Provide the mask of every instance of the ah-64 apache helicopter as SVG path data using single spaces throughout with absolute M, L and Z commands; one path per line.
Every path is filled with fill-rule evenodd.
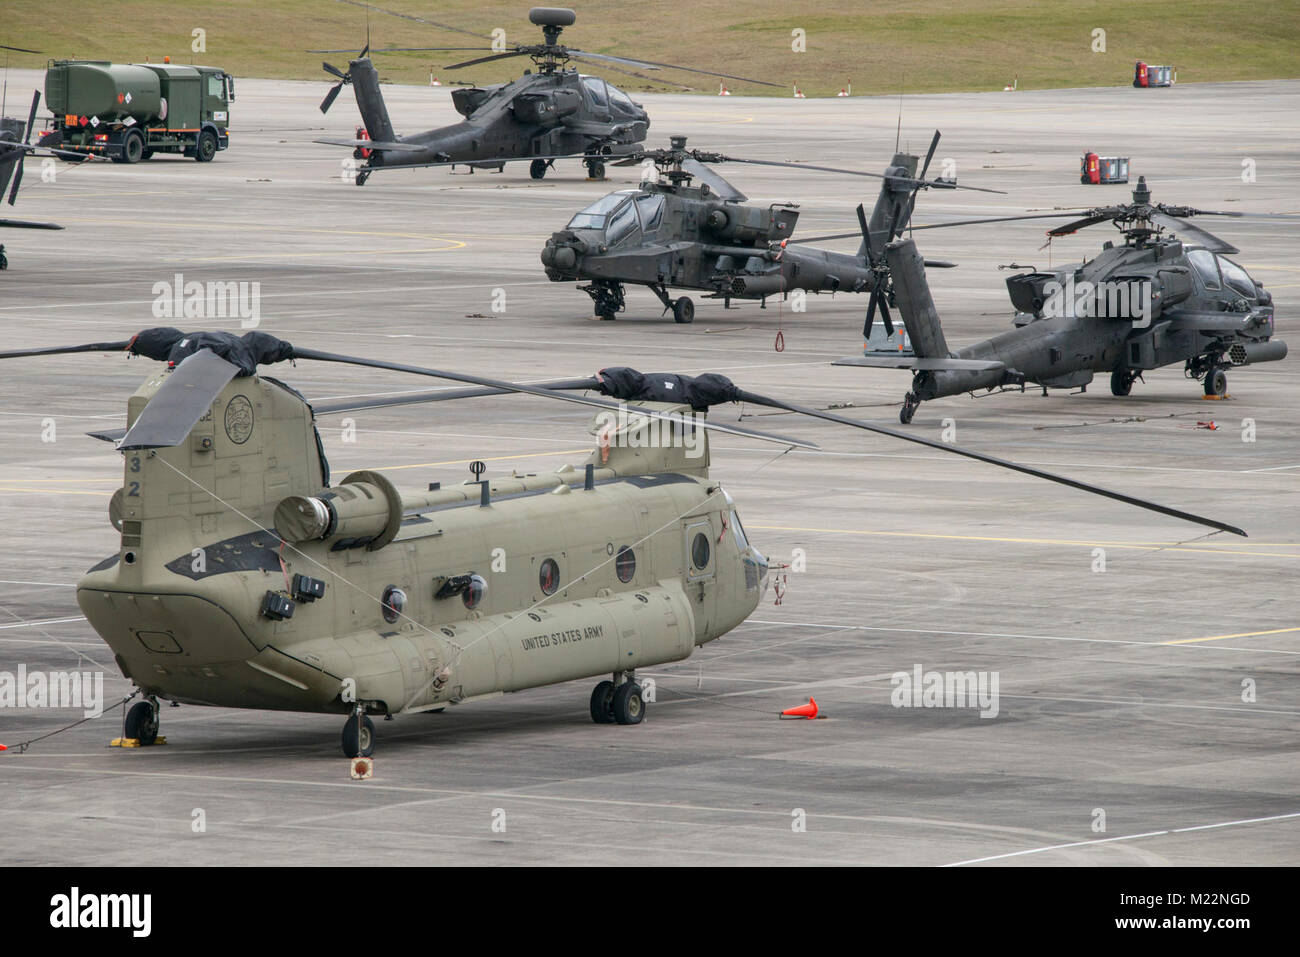
M 708 407 L 741 400 L 882 434 L 1011 469 L 1223 531 L 1246 534 L 1230 525 L 969 450 L 747 392 L 720 375 L 682 376 L 609 368 L 593 377 L 530 385 L 297 347 L 264 333 L 190 333 L 155 327 L 124 341 L 9 351 L 0 358 L 117 351 L 168 362 L 128 399 L 127 429 L 95 435 L 114 442 L 124 458 L 124 480 L 109 509 L 120 547 L 86 573 L 77 586 L 78 604 L 144 698 L 125 714 L 125 736 L 150 746 L 159 731 L 158 699 L 217 706 L 346 715 L 341 744 L 347 756 L 370 755 L 375 744 L 371 716 L 435 711 L 482 696 L 608 674 L 592 691 L 589 710 L 595 723 L 639 724 L 646 710 L 635 670 L 679 660 L 742 623 L 759 603 L 770 565 L 745 534 L 732 498 L 711 475 L 707 429 L 815 449 L 799 440 L 708 420 Z M 358 471 L 332 483 L 315 415 L 506 393 L 541 396 L 598 408 L 598 446 L 583 463 L 544 474 L 481 479 L 450 486 L 403 494 L 379 471 Z M 312 404 L 290 386 L 257 372 L 259 364 L 286 360 L 337 362 L 463 382 L 474 388 Z M 494 569 L 497 549 L 507 562 Z
M 618 71 L 617 64 L 654 69 L 663 67 L 769 86 L 776 84 L 693 68 L 607 55 L 574 49 L 558 43 L 563 27 L 573 25 L 576 15 L 569 9 L 540 7 L 530 10 L 529 20 L 542 28 L 544 43 L 523 45 L 451 65 L 450 70 L 523 55 L 532 58 L 538 69 L 506 84 L 453 89 L 452 103 L 465 120 L 460 123 L 403 137 L 395 134 L 380 90 L 378 73 L 368 57 L 369 43 L 343 72 L 327 62 L 322 67 L 338 79 L 319 107 L 327 113 L 344 85 L 352 85 L 364 124 L 354 140 L 323 138 L 315 142 L 352 147 L 356 159 L 365 162 L 356 170 L 355 183 L 362 186 L 374 171 L 384 169 L 458 165 L 501 169 L 506 162 L 529 161 L 531 178 L 540 180 L 559 157 L 581 156 L 592 179 L 604 179 L 604 164 L 609 157 L 624 155 L 646 137 L 650 118 L 641 106 L 602 78 L 565 68 L 570 60 L 591 60 Z M 477 50 L 473 47 L 383 49 L 375 52 L 413 52 L 423 50 Z
M 540 256 L 548 278 L 557 282 L 588 280 L 587 291 L 601 319 L 613 319 L 625 306 L 624 284 L 644 285 L 654 293 L 679 324 L 693 321 L 694 305 L 690 297 L 671 298 L 670 288 L 700 290 L 729 307 L 732 299 L 763 301 L 798 289 L 813 293 L 872 292 L 884 270 L 877 253 L 865 245 L 854 255 L 788 245 L 800 214 L 797 205 L 784 203 L 763 207 L 744 204 L 748 198 L 707 165 L 728 162 L 867 176 L 883 181 L 869 225 L 874 235 L 896 237 L 909 220 L 917 191 L 929 187 L 1000 192 L 925 178 L 940 137 L 936 131 L 918 176 L 918 156 L 897 152 L 883 174 L 798 163 L 746 159 L 686 148 L 686 137 L 672 137 L 670 149 L 635 152 L 615 165 L 652 164 L 659 177 L 636 188 L 613 192 L 575 215 L 564 229 L 550 236 Z M 929 267 L 948 267 L 954 264 L 930 261 Z M 872 295 L 869 310 L 874 309 L 877 297 Z
M 936 310 L 916 306 L 915 291 L 896 281 L 881 293 L 900 306 L 911 347 L 901 349 L 886 307 L 883 335 L 873 336 L 870 311 L 863 336 L 868 340 L 864 355 L 838 360 L 837 365 L 911 369 L 915 375 L 899 416 L 908 424 L 921 401 L 983 389 L 1000 392 L 1033 382 L 1043 388 L 1086 388 L 1096 372 L 1109 373 L 1112 394 L 1125 397 L 1144 371 L 1183 362 L 1187 377 L 1202 380 L 1205 396 L 1226 396 L 1226 368 L 1279 360 L 1287 356 L 1287 343 L 1274 338 L 1273 297 L 1239 265 L 1225 257 L 1240 251 L 1212 234 L 1185 221 L 1192 216 L 1292 218 L 1286 215 L 1219 212 L 1153 203 L 1144 177 L 1140 177 L 1130 204 L 1093 208 L 1080 218 L 1047 232 L 1051 238 L 1102 222 L 1112 222 L 1125 238 L 1122 246 L 1107 242 L 1097 256 L 1080 264 L 1014 275 L 1005 280 L 1016 312 L 1013 330 L 953 352 L 948 348 Z M 1038 218 L 1060 218 L 1060 212 L 913 226 L 914 230 Z M 883 253 L 892 274 L 896 258 L 915 254 L 895 242 Z M 1165 233 L 1179 233 L 1186 242 Z
M 50 156 L 81 156 L 69 152 L 36 145 L 30 143 L 40 99 L 40 90 L 34 92 L 28 120 L 24 123 L 21 119 L 0 116 L 0 198 L 8 189 L 7 200 L 10 205 L 14 204 L 23 179 L 24 161 L 27 155 Z M 58 230 L 64 227 L 54 223 L 7 219 L 0 219 L 0 228 L 21 228 Z M 6 269 L 8 264 L 3 245 L 0 243 L 0 270 Z

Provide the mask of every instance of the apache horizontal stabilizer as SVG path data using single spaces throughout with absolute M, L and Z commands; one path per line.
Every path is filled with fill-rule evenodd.
M 389 151 L 406 152 L 425 152 L 430 148 L 416 144 L 394 141 L 377 141 L 368 139 L 322 138 L 313 141 L 322 144 L 376 150 L 383 152 Z

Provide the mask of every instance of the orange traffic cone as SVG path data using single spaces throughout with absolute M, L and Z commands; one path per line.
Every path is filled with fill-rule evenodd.
M 796 98 L 806 98 L 806 95 L 795 84 L 793 96 Z
M 724 96 L 730 96 L 731 92 L 726 88 L 725 84 L 721 84 L 720 87 L 719 94 L 717 95 Z
M 814 698 L 810 696 L 808 704 L 794 707 L 785 710 L 781 713 L 782 717 L 801 717 L 809 719 L 814 719 L 818 717 L 819 708 Z

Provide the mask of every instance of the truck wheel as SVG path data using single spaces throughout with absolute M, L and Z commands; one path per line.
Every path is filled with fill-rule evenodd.
M 140 161 L 144 153 L 144 139 L 142 134 L 135 130 L 130 130 L 125 136 L 122 149 L 122 161 L 127 164 L 134 164 Z
M 142 153 L 141 160 L 146 161 L 150 160 L 154 154 L 154 151 L 150 149 L 145 149 Z
M 216 136 L 209 130 L 205 130 L 200 134 L 195 151 L 195 159 L 199 162 L 207 162 L 211 161 L 217 151 L 217 143 Z

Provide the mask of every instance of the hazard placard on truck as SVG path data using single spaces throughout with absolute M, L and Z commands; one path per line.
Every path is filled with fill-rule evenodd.
M 234 78 L 221 68 L 165 64 L 113 64 L 106 61 L 51 61 L 45 77 L 45 102 L 53 114 L 51 129 L 41 138 L 41 145 L 112 158 L 115 162 L 134 163 L 151 158 L 155 153 L 176 153 L 205 163 L 229 146 L 229 103 L 234 100 Z

